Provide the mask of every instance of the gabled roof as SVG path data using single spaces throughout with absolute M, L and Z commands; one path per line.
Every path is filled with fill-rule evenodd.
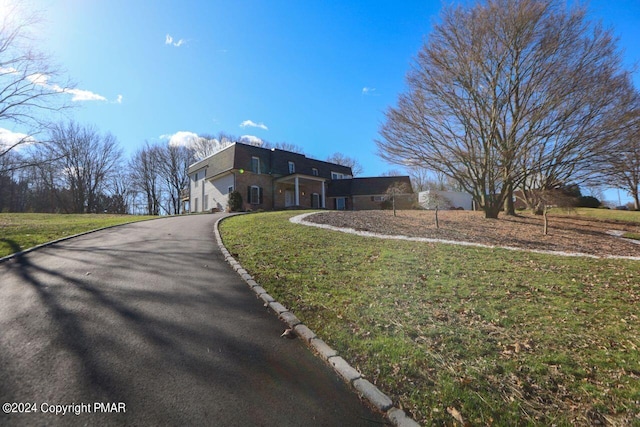
M 368 177 L 337 180 L 332 180 L 329 185 L 327 195 L 329 197 L 367 196 L 372 195 L 384 195 L 392 185 L 396 184 L 400 185 L 405 184 L 409 187 L 409 192 L 413 192 L 409 176 L 394 176 L 390 177 Z

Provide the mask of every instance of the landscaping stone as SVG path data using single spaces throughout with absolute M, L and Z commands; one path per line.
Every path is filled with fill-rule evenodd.
M 301 321 L 292 313 L 288 311 L 280 314 L 279 316 L 289 327 L 293 328 L 297 325 L 301 323 Z
M 275 301 L 270 303 L 269 302 L 269 307 L 277 313 L 280 314 L 288 311 L 288 309 L 281 304 Z
M 252 288 L 257 287 L 255 286 L 259 286 L 259 285 L 255 280 L 251 279 L 246 281 L 248 285 Z
M 270 303 L 275 301 L 273 297 L 271 297 L 268 293 L 264 293 L 260 295 L 258 297 L 264 301 L 266 305 L 270 304 Z
M 361 374 L 345 361 L 342 357 L 338 356 L 333 356 L 328 359 L 329 363 L 334 367 L 334 370 L 348 382 L 351 383 L 357 379 L 361 378 Z
M 299 324 L 294 327 L 294 330 L 298 336 L 304 339 L 307 343 L 311 343 L 312 339 L 316 338 L 316 334 L 304 324 Z
M 322 339 L 318 338 L 313 338 L 310 342 L 313 349 L 318 352 L 319 355 L 326 360 L 327 360 L 331 357 L 337 356 L 337 351 L 333 349 L 325 343 Z
M 362 378 L 358 378 L 353 382 L 353 386 L 379 410 L 384 412 L 390 409 L 393 405 L 392 400 L 385 394 L 380 391 L 377 387 L 367 380 Z
M 256 286 L 251 289 L 258 297 L 263 294 L 267 293 L 265 289 L 260 286 Z
M 396 408 L 392 408 L 387 412 L 387 416 L 392 424 L 398 427 L 421 427 L 418 423 L 406 415 L 406 414 L 403 410 Z

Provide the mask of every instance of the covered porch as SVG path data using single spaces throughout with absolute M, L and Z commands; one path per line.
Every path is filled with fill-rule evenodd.
M 279 178 L 274 181 L 274 208 L 278 209 L 287 208 L 326 208 L 326 179 L 316 176 L 300 174 L 293 174 Z

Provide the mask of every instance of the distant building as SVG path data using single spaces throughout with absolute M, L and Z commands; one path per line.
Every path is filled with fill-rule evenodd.
M 435 209 L 436 205 L 440 209 L 456 209 L 473 210 L 473 198 L 470 194 L 463 192 L 448 191 L 426 190 L 418 193 L 418 202 L 420 206 L 426 209 Z
M 372 210 L 379 209 L 390 206 L 390 198 L 392 193 L 388 190 L 394 186 L 403 190 L 394 195 L 397 209 L 409 209 L 413 207 L 413 200 L 414 195 L 412 190 L 410 178 L 407 176 L 394 176 L 392 177 L 378 177 L 356 178 L 340 181 L 331 182 L 328 191 L 328 198 L 330 202 L 328 208 L 339 210 Z
M 292 208 L 363 209 L 379 209 L 386 196 L 387 189 L 395 182 L 410 183 L 408 177 L 353 178 L 351 168 L 333 163 L 309 158 L 302 154 L 278 149 L 268 149 L 240 143 L 235 143 L 190 166 L 188 170 L 190 180 L 188 192 L 183 201 L 188 202 L 190 212 L 205 212 L 215 210 L 226 210 L 230 193 L 236 190 L 243 196 L 243 210 L 276 210 Z

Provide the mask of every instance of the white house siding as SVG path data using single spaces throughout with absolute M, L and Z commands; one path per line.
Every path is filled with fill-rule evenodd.
M 192 210 L 191 212 L 202 212 L 210 208 L 206 205 L 210 204 L 210 200 L 205 200 L 208 196 L 208 192 L 211 185 L 207 186 L 204 178 L 205 176 L 205 169 L 201 169 L 190 176 L 190 198 L 193 203 L 190 203 Z
M 211 181 L 210 182 L 208 188 L 208 193 L 210 197 L 209 202 L 209 209 L 218 209 L 223 211 L 227 208 L 229 192 L 230 187 L 234 187 L 234 174 L 229 174 Z
M 473 210 L 473 199 L 470 194 L 462 192 L 429 190 L 427 191 L 423 191 L 419 193 L 418 201 L 421 206 L 426 209 L 435 209 L 437 205 L 439 209 L 462 208 L 466 210 Z

